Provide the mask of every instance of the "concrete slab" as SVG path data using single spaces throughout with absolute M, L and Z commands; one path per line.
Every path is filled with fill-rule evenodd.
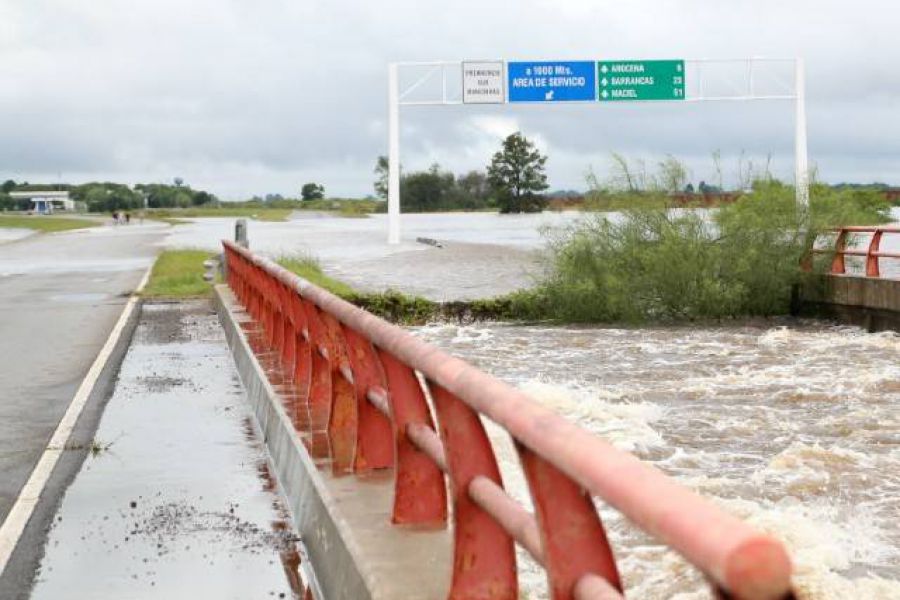
M 252 414 L 217 319 L 208 302 L 146 305 L 85 464 L 66 493 L 54 522 L 32 595 L 33 600 L 65 598 L 75 600 L 166 598 L 300 598 L 299 552 L 292 523 L 269 470 L 266 450 L 257 434 Z

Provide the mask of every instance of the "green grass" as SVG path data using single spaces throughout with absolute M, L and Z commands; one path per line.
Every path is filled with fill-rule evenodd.
M 83 219 L 64 217 L 57 217 L 42 215 L 0 215 L 0 228 L 23 228 L 43 232 L 51 232 L 66 231 L 99 226 L 101 223 L 94 221 Z
M 500 297 L 471 301 L 436 302 L 423 297 L 392 290 L 371 293 L 358 291 L 348 285 L 325 274 L 316 258 L 306 256 L 282 256 L 275 261 L 285 268 L 316 285 L 388 321 L 405 325 L 421 325 L 433 320 L 446 319 L 464 322 L 479 320 L 538 320 L 542 318 L 543 299 L 528 291 L 516 292 Z
M 147 218 L 158 220 L 166 220 L 174 225 L 179 219 L 214 217 L 225 217 L 248 218 L 260 221 L 286 221 L 293 210 L 288 208 L 250 207 L 232 207 L 223 206 L 219 207 L 204 207 L 161 209 L 148 209 Z
M 315 258 L 307 256 L 283 256 L 274 260 L 281 266 L 320 287 L 336 295 L 346 299 L 359 295 L 359 293 L 350 286 L 325 274 L 322 270 L 321 266 Z
M 203 280 L 204 270 L 203 262 L 213 257 L 213 253 L 203 250 L 167 250 L 160 254 L 154 265 L 147 285 L 141 295 L 146 298 L 163 299 L 183 299 L 201 297 L 208 295 L 211 289 L 211 284 Z
M 151 214 L 146 217 L 148 220 L 166 223 L 170 225 L 175 226 L 189 224 L 190 221 L 183 219 L 176 218 L 164 216 L 158 216 L 151 213 Z

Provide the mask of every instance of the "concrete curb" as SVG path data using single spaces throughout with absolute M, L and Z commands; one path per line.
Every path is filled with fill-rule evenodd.
M 353 476 L 334 477 L 316 466 L 303 444 L 277 393 L 268 381 L 240 326 L 246 315 L 226 285 L 216 285 L 214 302 L 230 348 L 271 457 L 277 477 L 292 512 L 293 519 L 307 552 L 320 593 L 316 597 L 331 600 L 356 599 L 391 600 L 432 600 L 448 597 L 452 560 L 452 533 L 449 529 L 427 530 L 411 530 L 390 524 L 390 512 L 393 495 L 393 477 L 377 476 L 363 479 Z
M 900 281 L 847 275 L 822 275 L 811 282 L 798 288 L 798 302 L 794 313 L 804 316 L 834 319 L 840 322 L 862 327 L 871 332 L 887 330 L 900 331 L 900 285 Z
M 276 475 L 288 501 L 299 534 L 309 554 L 322 599 L 374 599 L 358 556 L 358 550 L 352 547 L 353 537 L 346 524 L 339 516 L 321 475 L 303 446 L 275 391 L 268 381 L 245 336 L 233 312 L 234 300 L 230 290 L 224 286 L 215 286 L 215 305 L 230 348 L 276 471 Z

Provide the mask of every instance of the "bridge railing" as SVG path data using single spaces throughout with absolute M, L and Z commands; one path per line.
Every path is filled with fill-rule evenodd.
M 900 252 L 886 251 L 881 249 L 885 235 L 900 237 L 900 227 L 894 226 L 845 226 L 831 231 L 834 236 L 834 244 L 827 247 L 813 247 L 803 266 L 805 270 L 812 270 L 813 262 L 815 255 L 833 255 L 831 264 L 824 272 L 834 275 L 841 275 L 848 274 L 846 257 L 860 257 L 865 259 L 865 276 L 879 278 L 883 277 L 900 278 L 900 269 L 896 269 L 891 273 L 885 273 L 881 266 L 881 259 L 900 259 Z M 860 244 L 858 238 L 869 236 L 868 243 Z
M 377 469 L 393 469 L 395 488 L 391 521 L 397 525 L 445 526 L 448 518 L 448 482 L 453 521 L 454 551 L 450 597 L 458 599 L 519 598 L 514 543 L 518 543 L 546 569 L 552 599 L 622 598 L 623 590 L 615 559 L 592 496 L 615 508 L 635 524 L 681 554 L 706 575 L 721 598 L 792 598 L 790 560 L 783 546 L 647 464 L 545 408 L 515 388 L 491 376 L 235 244 L 224 241 L 228 284 L 253 318 L 260 323 L 266 339 L 305 402 L 307 419 L 298 425 L 311 435 L 307 446 L 316 457 L 327 457 L 333 472 L 362 474 Z M 499 467 L 480 415 L 500 425 L 513 437 L 534 506 L 533 515 L 504 491 Z

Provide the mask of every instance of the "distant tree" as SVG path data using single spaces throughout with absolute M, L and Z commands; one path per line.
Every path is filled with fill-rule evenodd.
M 505 138 L 501 151 L 495 153 L 487 170 L 489 182 L 502 213 L 541 212 L 547 201 L 538 193 L 548 189 L 547 179 L 544 169 L 547 157 L 542 155 L 519 131 Z
M 683 189 L 687 181 L 688 175 L 686 166 L 672 155 L 667 155 L 658 165 L 658 170 L 656 186 L 664 192 L 673 193 Z
M 389 161 L 386 156 L 382 155 L 378 157 L 374 171 L 376 175 L 376 179 L 374 183 L 374 189 L 378 197 L 387 201 L 388 193 Z
M 491 187 L 486 174 L 481 171 L 473 170 L 456 178 L 454 193 L 454 203 L 461 208 L 472 209 L 486 208 L 491 205 Z
M 193 192 L 192 203 L 195 206 L 200 206 L 208 204 L 217 202 L 217 198 L 213 195 L 205 191 L 197 191 Z
M 198 206 L 208 204 L 214 204 L 218 202 L 216 196 L 204 191 L 194 190 L 187 186 L 183 187 L 163 184 L 136 184 L 135 190 L 141 198 L 142 203 L 145 196 L 147 200 L 147 206 L 151 208 L 168 208 Z
M 0 193 L 8 194 L 15 189 L 17 184 L 14 180 L 9 179 L 4 182 L 0 186 Z
M 86 203 L 89 212 L 107 212 L 117 210 L 130 210 L 139 208 L 143 206 L 143 196 L 139 191 L 133 190 L 127 185 L 108 182 L 92 182 L 72 187 L 70 191 L 71 199 Z
M 306 201 L 322 199 L 324 198 L 324 186 L 311 182 L 303 185 L 301 189 L 301 196 L 302 200 Z
M 182 186 L 184 182 L 183 178 L 179 177 L 175 177 L 173 181 L 176 187 L 180 187 Z
M 439 164 L 433 164 L 428 170 L 410 173 L 401 177 L 401 196 L 404 209 L 414 211 L 426 212 L 443 210 L 454 208 L 453 201 L 453 194 L 455 179 L 452 173 L 441 170 Z

